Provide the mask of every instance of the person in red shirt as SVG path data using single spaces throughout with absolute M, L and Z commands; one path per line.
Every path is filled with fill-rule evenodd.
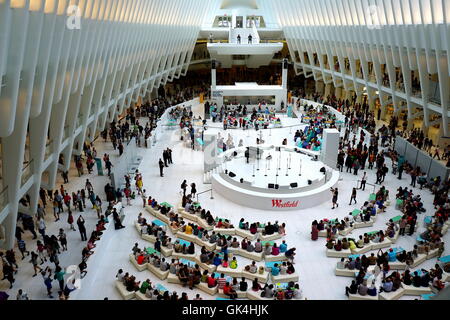
M 214 288 L 217 284 L 217 282 L 215 278 L 214 279 L 214 274 L 212 274 L 212 275 L 208 277 L 207 281 L 209 289 L 210 288 Z
M 140 266 L 141 265 L 144 263 L 144 255 L 141 253 L 137 258 L 137 262 Z
M 228 295 L 231 299 L 235 299 L 237 298 L 237 294 L 235 290 L 231 287 L 229 282 L 226 282 L 225 286 L 223 288 L 223 292 L 227 297 Z

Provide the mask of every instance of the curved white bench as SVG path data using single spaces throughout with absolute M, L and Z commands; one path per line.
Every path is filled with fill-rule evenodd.
M 235 229 L 236 235 L 237 235 L 243 238 L 246 238 L 251 241 L 256 240 L 258 236 L 258 233 L 254 234 L 252 234 L 249 230 L 245 230 L 238 228 Z
M 350 227 L 348 227 L 343 230 L 339 231 L 339 235 L 343 236 L 347 236 L 349 234 L 354 230 L 354 226 Z M 325 231 L 325 235 L 326 237 L 326 233 Z
M 251 273 L 247 271 L 243 270 L 245 271 L 242 271 L 242 277 L 244 277 L 249 280 L 253 281 L 256 277 L 257 278 L 259 282 L 264 283 L 264 284 L 268 282 L 269 273 L 266 271 L 265 270 L 263 274 L 255 273 Z
M 237 298 L 247 298 L 247 291 L 236 291 L 237 295 Z M 230 298 L 230 297 L 226 295 L 222 292 L 218 292 L 217 295 L 219 297 L 226 298 Z
M 191 261 L 195 261 L 196 255 L 194 254 L 188 254 L 178 253 L 174 251 L 173 250 L 172 257 L 177 258 L 181 258 L 179 259 L 183 258 Z
M 187 234 L 184 232 L 178 232 L 177 235 L 178 238 L 182 239 L 187 241 L 196 243 L 196 242 L 198 238 L 192 234 Z
M 117 280 L 115 285 L 120 294 L 124 300 L 129 300 L 134 298 L 135 297 L 135 293 L 134 291 L 132 292 L 127 291 L 125 285 L 121 282 Z
M 161 271 L 160 268 L 156 268 L 156 267 L 149 263 L 147 266 L 148 266 L 148 270 L 161 280 L 165 280 L 168 276 L 169 274 L 169 270 L 165 271 Z
M 178 277 L 177 275 L 169 273 L 167 278 L 167 282 L 170 283 L 177 284 L 181 284 L 181 282 Z
M 161 253 L 166 257 L 171 257 L 173 252 L 173 249 L 169 249 L 166 247 L 161 246 Z
M 372 250 L 372 246 L 369 242 L 369 244 L 365 244 L 364 247 L 360 248 L 356 248 L 351 250 L 352 254 L 364 254 Z
M 382 248 L 387 248 L 391 246 L 392 244 L 392 243 L 387 237 L 382 241 L 384 242 L 377 243 L 371 242 L 372 249 L 370 250 L 376 250 Z
M 372 227 L 374 224 L 374 220 L 371 219 L 369 222 L 356 222 L 353 224 L 353 228 L 356 229 L 361 228 Z
M 397 260 L 398 261 L 393 262 L 389 262 L 389 265 L 391 269 L 396 270 L 405 270 L 406 268 L 406 264 L 405 262 L 401 262 Z
M 288 259 L 285 255 L 284 253 L 279 253 L 281 254 L 274 256 L 276 255 L 265 255 L 264 258 L 266 262 L 287 261 L 285 260 L 289 260 Z
M 354 277 L 355 277 L 355 273 L 356 269 L 352 270 L 348 269 L 338 269 L 336 266 L 335 271 L 335 275 L 337 276 Z
M 135 258 L 133 254 L 130 254 L 129 257 L 130 262 L 134 265 L 139 272 L 141 272 L 145 270 L 146 268 L 147 270 L 147 263 L 140 265 L 138 264 L 136 259 Z
M 217 284 L 214 288 L 209 288 L 207 283 L 202 283 L 202 282 L 198 284 L 195 287 L 204 292 L 208 294 L 213 296 L 217 294 L 218 292 L 218 288 Z
M 275 276 L 271 275 L 272 282 L 275 283 L 288 283 L 292 281 L 294 282 L 298 282 L 299 281 L 299 277 L 297 273 L 293 273 L 295 274 L 288 274 Z
M 261 297 L 261 291 L 256 292 L 252 290 L 248 290 L 250 291 L 247 291 L 247 298 L 250 300 L 274 300 L 274 298 L 269 298 Z
M 379 296 L 378 294 L 375 296 L 371 296 L 367 295 L 363 296 L 357 293 L 358 294 L 349 294 L 349 300 L 379 300 Z
M 254 252 L 249 252 L 240 248 L 236 251 L 236 253 L 234 254 L 253 260 L 258 261 L 258 262 L 263 260 L 263 252 L 258 253 L 253 251 Z M 275 261 L 280 261 L 278 260 L 277 260 Z
M 137 300 L 141 300 L 150 301 L 151 299 L 147 297 L 145 297 L 147 296 L 139 291 L 138 291 L 136 292 L 135 293 L 135 297 Z
M 404 294 L 405 296 L 405 289 L 401 287 L 395 291 L 387 292 L 383 292 L 379 294 L 379 299 L 382 300 L 396 300 L 400 299 Z
M 260 241 L 270 241 L 277 240 L 283 238 L 283 235 L 279 233 L 275 233 L 271 235 L 263 235 L 261 234 L 259 238 L 262 240 Z
M 430 259 L 434 258 L 438 256 L 438 253 L 439 249 L 437 248 L 435 249 L 433 249 L 429 251 L 426 257 L 426 259 Z
M 346 258 L 350 255 L 352 255 L 352 251 L 349 249 L 344 249 L 340 251 L 337 251 L 333 249 L 328 249 L 327 247 L 326 251 L 326 255 L 327 257 L 331 257 L 342 258 L 342 257 Z
M 428 259 L 428 255 L 426 254 L 418 254 L 418 257 L 415 258 L 413 263 L 411 267 L 414 268 L 418 266 L 424 262 Z
M 154 244 L 156 241 L 157 240 L 155 236 L 147 234 L 142 234 L 141 237 L 142 239 Z
M 215 265 L 211 264 L 211 265 L 201 262 L 200 257 L 200 253 L 198 253 L 195 257 L 195 261 L 202 269 L 206 270 L 210 273 L 214 273 L 216 271 L 217 267 Z
M 412 285 L 405 285 L 403 282 L 401 285 L 404 290 L 405 290 L 404 293 L 406 295 L 419 295 L 431 293 L 432 291 L 430 287 L 415 287 Z
M 223 266 L 218 266 L 216 270 L 216 271 L 218 274 L 222 274 L 222 273 L 230 276 L 233 277 L 239 278 L 242 277 L 242 273 L 243 269 L 242 267 L 238 267 L 237 269 L 231 269 L 230 267 L 226 268 L 222 267 Z
M 218 228 L 214 227 L 213 230 L 216 234 L 229 235 L 235 235 L 236 233 L 236 229 L 234 228 Z

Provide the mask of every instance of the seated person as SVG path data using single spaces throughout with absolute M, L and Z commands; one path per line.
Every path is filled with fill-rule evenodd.
M 248 285 L 246 281 L 245 277 L 242 277 L 242 279 L 239 284 L 239 291 L 244 292 L 246 292 L 248 288 Z
M 277 263 L 276 262 L 272 268 L 271 267 L 271 272 L 272 276 L 278 276 L 280 273 L 280 269 Z
M 225 286 L 223 288 L 223 292 L 227 297 L 228 295 L 231 299 L 235 299 L 237 298 L 237 294 L 235 290 L 232 287 L 229 282 L 226 282 Z
M 334 250 L 338 251 L 342 251 L 342 244 L 341 240 L 338 240 L 336 244 L 334 246 Z
M 360 235 L 358 241 L 356 243 L 356 247 L 359 248 L 363 248 L 364 246 L 364 241 L 362 235 Z
M 341 258 L 341 260 L 337 262 L 337 264 L 336 268 L 339 269 L 345 269 L 345 258 Z
M 216 254 L 213 260 L 213 264 L 216 266 L 217 266 L 221 265 L 222 261 L 222 260 L 219 255 L 220 254 Z
M 245 267 L 245 270 L 251 273 L 256 274 L 258 269 L 256 265 L 256 262 L 255 261 L 251 261 L 253 262 L 249 265 Z
M 212 274 L 208 277 L 207 281 L 208 285 L 208 288 L 213 288 L 217 286 L 217 280 L 215 278 L 214 274 Z

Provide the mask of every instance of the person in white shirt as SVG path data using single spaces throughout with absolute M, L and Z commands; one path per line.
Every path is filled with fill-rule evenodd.
M 20 289 L 18 290 L 17 299 L 15 300 L 29 300 L 28 296 L 26 295 L 28 294 L 22 291 L 24 290 Z
M 123 270 L 121 268 L 116 275 L 117 280 L 121 282 L 123 282 L 124 276 Z

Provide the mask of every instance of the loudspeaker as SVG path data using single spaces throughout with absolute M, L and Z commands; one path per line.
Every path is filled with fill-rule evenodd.
M 321 172 L 325 174 L 326 173 L 326 169 L 327 168 L 323 167 L 320 169 L 320 173 Z
M 312 181 L 310 180 L 308 180 L 308 185 L 311 185 L 312 183 Z
M 242 177 L 240 180 L 240 183 L 243 183 L 244 181 L 244 179 Z
M 239 154 L 235 151 L 233 153 L 234 158 L 235 157 Z
M 275 184 L 275 189 L 279 189 L 279 185 L 277 184 Z
M 228 170 L 225 170 L 225 174 L 228 174 Z
M 298 187 L 298 183 L 291 183 L 290 186 L 292 188 L 297 188 Z
M 236 175 L 236 174 L 230 171 L 229 174 L 230 177 L 234 178 Z
M 281 151 L 281 147 L 276 147 L 276 151 Z
M 275 187 L 275 185 L 270 183 L 268 185 L 269 190 L 270 189 L 274 189 Z

